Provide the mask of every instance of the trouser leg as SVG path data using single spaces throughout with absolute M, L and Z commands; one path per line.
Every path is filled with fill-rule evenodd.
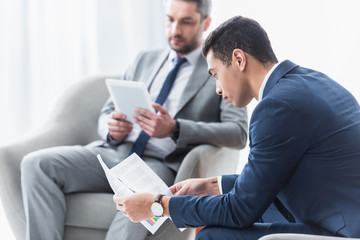
M 148 234 L 152 234 L 140 223 L 134 223 L 132 222 L 120 212 L 118 212 L 115 217 L 107 233 L 106 240 L 116 240 L 120 239 L 125 240 L 141 240 L 145 239 Z M 175 178 L 175 173 L 170 169 L 160 160 L 143 157 L 144 160 L 152 169 L 168 186 L 172 185 Z
M 63 238 L 65 216 L 66 212 L 66 203 L 64 193 L 69 193 L 82 191 L 91 192 L 111 192 L 110 188 L 103 171 L 94 154 L 84 147 L 78 146 L 60 147 L 46 149 L 34 152 L 26 156 L 21 163 L 21 181 L 25 213 L 27 222 L 26 224 L 27 238 L 36 240 L 47 239 L 59 240 Z

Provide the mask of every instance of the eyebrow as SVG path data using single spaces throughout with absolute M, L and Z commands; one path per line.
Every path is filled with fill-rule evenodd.
M 191 21 L 195 20 L 193 17 L 189 16 L 185 17 L 184 17 L 179 20 L 185 21 L 183 20 L 193 20 Z M 166 15 L 168 18 L 172 18 L 174 17 L 168 14 Z
M 194 18 L 190 17 L 185 17 L 180 20 L 194 20 Z

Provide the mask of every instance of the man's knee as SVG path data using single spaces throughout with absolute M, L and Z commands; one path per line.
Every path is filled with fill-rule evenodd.
M 217 227 L 205 227 L 204 229 L 200 230 L 196 236 L 196 240 L 205 240 L 220 239 L 224 239 L 223 236 L 224 238 L 223 232 L 222 234 L 221 228 Z
M 247 228 L 238 228 L 216 227 L 207 227 L 200 231 L 198 234 L 196 239 L 204 240 L 207 239 L 226 239 L 233 240 L 231 239 L 242 240 L 256 240 L 263 236 L 268 228 L 270 224 L 255 224 Z
M 24 156 L 23 160 L 21 162 L 20 167 L 22 175 L 27 173 L 32 172 L 38 168 L 39 168 L 40 164 L 43 159 L 43 158 L 40 153 L 39 155 L 37 152 L 33 152 Z
M 50 172 L 51 166 L 51 156 L 48 154 L 40 150 L 41 151 L 36 151 L 28 154 L 25 156 L 21 162 L 20 166 L 21 172 L 21 177 L 23 181 L 23 182 L 27 182 L 31 183 L 33 181 L 37 181 L 36 178 L 45 173 Z

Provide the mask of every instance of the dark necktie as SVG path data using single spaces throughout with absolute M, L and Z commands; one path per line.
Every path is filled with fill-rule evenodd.
M 164 103 L 167 97 L 176 78 L 176 76 L 179 70 L 181 65 L 186 62 L 186 58 L 176 57 L 175 60 L 175 65 L 169 73 L 165 80 L 165 81 L 161 89 L 159 94 L 156 99 L 155 102 L 161 105 Z M 134 143 L 134 144 L 129 154 L 136 153 L 140 157 L 145 149 L 145 148 L 150 137 L 151 136 L 147 135 L 144 131 L 141 131 L 140 134 Z

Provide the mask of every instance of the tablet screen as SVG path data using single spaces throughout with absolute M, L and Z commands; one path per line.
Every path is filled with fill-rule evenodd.
M 140 107 L 138 108 L 143 108 L 155 113 L 154 109 L 152 107 L 152 103 L 149 92 L 146 87 L 145 83 L 125 80 L 110 79 L 106 79 L 106 84 L 113 102 L 117 111 L 126 115 L 127 116 L 126 120 L 130 122 L 135 123 L 133 116 L 135 112 L 135 108 Z

